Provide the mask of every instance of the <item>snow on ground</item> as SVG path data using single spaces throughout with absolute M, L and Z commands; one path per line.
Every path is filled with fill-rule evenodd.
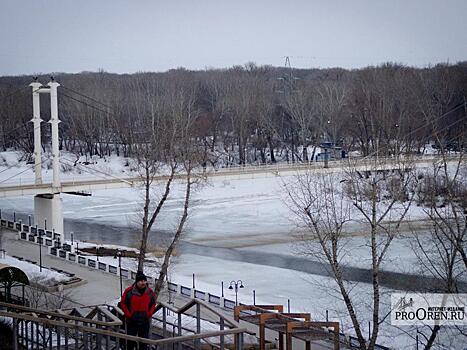
M 253 289 L 256 293 L 256 304 L 280 304 L 287 311 L 288 300 L 290 300 L 290 311 L 311 313 L 313 320 L 326 320 L 326 309 L 329 313 L 329 319 L 341 322 L 341 330 L 348 334 L 353 334 L 353 328 L 333 279 L 326 277 L 312 275 L 280 268 L 265 266 L 188 254 L 184 254 L 173 259 L 169 275 L 169 282 L 192 287 L 194 272 L 195 276 L 195 289 L 219 296 L 222 296 L 222 282 L 224 282 L 224 297 L 235 302 L 235 291 L 228 289 L 231 281 L 242 281 L 244 288 L 238 289 L 238 302 L 246 304 L 253 304 Z M 372 306 L 367 303 L 371 298 L 371 284 L 353 284 L 351 295 L 359 307 L 359 317 L 366 326 L 371 319 Z M 407 335 L 402 331 L 386 323 L 381 331 L 378 343 L 389 346 L 394 344 L 395 337 L 397 337 L 398 349 L 411 349 L 415 346 L 412 337 L 415 333 Z M 398 291 L 382 287 L 382 315 L 390 311 L 390 294 Z M 135 269 L 137 265 L 135 259 L 122 258 L 122 267 Z M 146 265 L 145 272 L 148 276 L 156 277 L 157 268 L 153 265 Z M 100 257 L 99 261 L 116 265 L 116 260 L 111 257 Z
M 221 282 L 224 281 L 224 294 L 227 299 L 236 300 L 234 291 L 228 289 L 229 283 L 241 279 L 244 285 L 244 289 L 239 289 L 238 298 L 240 303 L 253 304 L 253 290 L 256 290 L 256 304 L 281 304 L 287 309 L 287 300 L 290 299 L 291 312 L 303 312 L 310 313 L 313 320 L 326 320 L 326 310 L 328 310 L 330 320 L 335 320 L 340 322 L 343 331 L 347 334 L 353 334 L 353 329 L 344 304 L 336 288 L 336 284 L 331 278 L 312 275 L 285 269 L 239 262 L 227 261 L 221 259 L 202 257 L 195 255 L 185 254 L 176 259 L 171 272 L 171 282 L 192 286 L 192 273 L 195 273 L 195 285 L 197 289 L 217 295 L 221 295 Z M 394 348 L 397 343 L 397 349 L 414 349 L 416 329 L 407 327 L 398 328 L 390 325 L 387 320 L 381 327 L 378 343 Z M 371 287 L 368 283 L 352 284 L 351 297 L 357 302 L 359 319 L 366 329 L 372 313 L 371 296 Z M 397 291 L 386 288 L 381 288 L 381 315 L 387 314 L 390 309 L 390 294 Z M 463 349 L 462 344 L 456 344 L 450 349 Z
M 290 210 L 284 202 L 283 183 L 294 180 L 291 176 L 250 179 L 238 179 L 224 180 L 213 178 L 204 186 L 198 189 L 194 193 L 184 240 L 193 243 L 211 246 L 265 251 L 277 254 L 293 255 L 297 254 L 296 232 L 297 228 Z M 62 195 L 66 228 L 68 219 L 80 222 L 73 229 L 77 239 L 125 245 L 136 245 L 138 241 L 137 232 L 142 200 L 139 189 L 126 188 L 122 189 L 102 190 L 96 191 L 89 197 Z M 399 237 L 394 240 L 383 268 L 393 271 L 404 272 L 416 272 L 415 259 L 409 240 L 403 237 Z M 183 198 L 183 186 L 175 183 L 173 192 L 155 225 L 155 232 L 163 232 L 172 231 L 181 209 Z M 370 261 L 369 250 L 366 246 L 366 239 L 358 236 L 362 232 L 353 232 L 354 237 L 349 238 L 346 243 L 347 253 L 344 257 L 344 263 L 354 266 L 368 266 Z M 5 212 L 33 213 L 33 201 L 31 197 L 0 198 L 0 208 Z M 122 235 L 117 236 L 103 231 L 89 232 L 87 236 L 75 231 L 83 229 L 82 221 L 117 227 L 133 227 Z M 413 219 L 421 219 L 424 215 L 422 208 L 413 205 L 410 213 Z
M 347 334 L 354 334 L 352 325 L 348 316 L 345 305 L 342 300 L 333 279 L 328 277 L 316 276 L 286 269 L 207 257 L 190 254 L 184 254 L 173 259 L 169 274 L 169 281 L 192 288 L 193 278 L 195 274 L 195 289 L 222 296 L 222 282 L 224 282 L 223 290 L 225 298 L 235 301 L 235 291 L 228 289 L 231 281 L 242 281 L 244 288 L 238 289 L 238 302 L 246 304 L 253 304 L 253 289 L 256 294 L 256 304 L 277 304 L 283 305 L 286 311 L 289 299 L 291 312 L 303 312 L 312 314 L 312 320 L 326 320 L 326 310 L 328 310 L 330 320 L 339 321 L 343 331 Z M 414 349 L 415 343 L 416 328 L 406 327 L 399 328 L 390 325 L 388 320 L 382 326 L 378 343 L 388 346 L 393 346 L 397 343 L 397 349 Z M 352 283 L 351 296 L 358 307 L 358 316 L 365 329 L 371 319 L 372 311 L 371 298 L 371 285 L 363 283 Z M 387 314 L 390 309 L 390 299 L 391 293 L 400 291 L 387 288 L 381 288 L 381 315 Z M 135 259 L 122 258 L 122 266 L 135 269 L 137 265 Z M 157 277 L 157 268 L 153 265 L 146 265 L 145 272 L 148 276 Z M 116 261 L 111 257 L 100 257 L 100 261 L 115 265 Z M 453 345 L 452 349 L 463 349 Z
M 284 181 L 289 181 L 291 176 L 248 179 L 211 179 L 206 185 L 195 192 L 184 240 L 194 243 L 215 247 L 255 250 L 277 254 L 297 254 L 295 233 L 297 229 L 288 207 L 284 204 L 282 188 Z M 274 267 L 186 254 L 176 257 L 170 276 L 172 282 L 191 286 L 193 272 L 197 289 L 221 295 L 221 281 L 225 282 L 224 293 L 227 298 L 235 300 L 235 296 L 227 287 L 231 280 L 242 279 L 246 287 L 239 292 L 240 302 L 252 303 L 252 291 L 256 289 L 257 303 L 278 303 L 286 305 L 290 298 L 292 311 L 311 312 L 313 318 L 324 319 L 326 309 L 330 312 L 330 318 L 341 321 L 345 330 L 351 331 L 345 308 L 336 292 L 333 279 Z M 91 197 L 63 195 L 64 218 L 70 222 L 74 221 L 75 238 L 118 245 L 134 245 L 137 241 L 138 224 L 141 207 L 141 192 L 137 189 L 96 190 Z M 415 258 L 408 242 L 402 235 L 395 240 L 388 254 L 388 259 L 383 268 L 393 271 L 406 272 L 416 272 L 414 265 Z M 183 186 L 175 183 L 173 192 L 156 225 L 154 233 L 162 233 L 173 230 L 183 199 Z M 369 257 L 365 238 L 355 235 L 348 239 L 347 246 L 348 254 L 343 258 L 346 264 L 363 267 L 367 266 Z M 0 207 L 4 213 L 15 211 L 28 215 L 33 212 L 33 197 L 0 198 Z M 386 324 L 381 331 L 380 342 L 392 346 L 396 335 L 398 348 L 414 348 L 414 341 L 403 332 Z M 361 302 L 362 324 L 366 324 L 370 317 L 371 306 L 365 307 L 370 291 L 369 284 L 355 284 L 352 294 Z M 116 174 L 126 168 L 122 159 L 109 159 L 107 166 Z M 413 206 L 409 214 L 412 220 L 424 217 L 422 208 Z M 383 309 L 387 310 L 391 290 L 383 288 Z M 135 269 L 137 263 L 132 259 L 122 259 L 122 266 Z M 106 262 L 116 266 L 119 262 L 112 257 L 99 257 Z M 8 177 L 9 169 L 0 175 L 0 182 Z M 110 226 L 116 229 L 112 232 L 105 230 Z M 92 224 L 85 232 L 86 223 Z M 150 268 L 146 273 L 153 274 Z M 6 168 L 0 166 L 0 172 Z M 61 177 L 75 176 L 70 174 Z
M 28 277 L 30 281 L 33 281 L 41 285 L 50 286 L 55 285 L 56 283 L 68 281 L 70 277 L 66 275 L 43 267 L 41 272 L 39 266 L 25 261 L 19 260 L 10 256 L 6 255 L 4 256 L 0 256 L 0 264 L 4 264 L 16 267 L 23 271 Z

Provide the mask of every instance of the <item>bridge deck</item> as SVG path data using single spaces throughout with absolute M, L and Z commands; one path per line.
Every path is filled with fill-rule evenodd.
M 329 168 L 325 169 L 323 163 L 290 164 L 236 167 L 232 168 L 226 168 L 204 172 L 197 172 L 196 175 L 205 177 L 226 178 L 236 179 L 270 177 L 307 171 L 313 171 L 318 173 L 342 171 L 350 166 L 355 169 L 360 170 L 369 170 L 370 167 L 374 167 L 374 160 L 356 160 L 348 160 L 334 161 L 329 163 Z M 138 177 L 119 178 L 113 177 L 100 179 L 72 180 L 62 181 L 60 187 L 54 188 L 51 183 L 36 184 L 32 183 L 10 186 L 6 186 L 0 187 L 0 197 L 14 197 L 53 193 L 91 192 L 95 190 L 100 190 L 135 187 L 142 182 L 142 178 Z M 385 170 L 397 168 L 399 162 L 395 159 L 380 159 L 377 168 L 379 170 Z M 425 165 L 431 164 L 438 158 L 432 157 L 422 157 L 411 160 L 412 164 Z M 155 181 L 163 181 L 167 179 L 168 175 L 159 175 L 155 177 Z M 183 174 L 178 174 L 175 178 L 183 178 Z

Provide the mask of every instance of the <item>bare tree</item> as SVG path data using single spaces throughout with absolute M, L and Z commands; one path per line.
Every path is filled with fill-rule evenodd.
M 194 126 L 198 116 L 195 106 L 196 92 L 189 84 L 182 72 L 177 72 L 169 89 L 164 90 L 158 89 L 155 81 L 136 81 L 137 87 L 134 91 L 138 94 L 139 103 L 135 106 L 134 111 L 141 124 L 140 132 L 136 134 L 139 140 L 133 146 L 140 175 L 143 193 L 143 202 L 141 234 L 141 239 L 139 247 L 138 270 L 143 270 L 150 234 L 159 216 L 171 193 L 172 187 L 176 180 L 186 184 L 183 209 L 176 229 L 165 252 L 156 283 L 156 293 L 161 289 L 166 277 L 170 259 L 179 241 L 187 219 L 193 183 L 196 179 L 192 170 L 200 164 L 198 141 L 193 132 Z M 158 193 L 156 187 L 162 187 L 162 191 Z
M 54 292 L 49 292 L 42 288 L 37 285 L 36 280 L 32 279 L 31 281 L 31 285 L 25 287 L 25 299 L 29 302 L 29 307 L 38 309 L 55 310 L 62 309 L 70 307 L 74 305 L 73 296 L 72 290 L 68 289 L 64 290 L 64 288 Z
M 374 164 L 367 167 L 349 166 L 346 171 L 339 174 L 314 175 L 310 173 L 297 176 L 293 182 L 286 185 L 290 206 L 295 215 L 306 228 L 304 240 L 313 239 L 319 241 L 319 249 L 310 253 L 322 257 L 330 267 L 331 274 L 337 285 L 346 307 L 361 349 L 374 349 L 379 331 L 379 327 L 386 317 L 380 313 L 380 287 L 379 282 L 381 266 L 389 247 L 408 211 L 414 195 L 412 188 L 413 177 L 407 164 L 400 164 L 396 171 L 385 170 L 384 164 Z M 343 271 L 342 259 L 345 253 L 343 247 L 346 236 L 344 228 L 351 224 L 361 224 L 369 237 L 369 254 L 371 258 L 371 303 L 373 328 L 368 344 L 363 334 L 361 323 L 360 310 L 351 296 Z
M 441 159 L 435 162 L 431 168 L 418 174 L 417 199 L 420 205 L 424 206 L 424 212 L 432 227 L 429 233 L 420 235 L 414 234 L 413 250 L 418 259 L 419 265 L 424 272 L 442 281 L 441 285 L 436 286 L 433 292 L 454 293 L 466 292 L 458 286 L 467 274 L 467 261 L 465 249 L 465 243 L 467 236 L 467 223 L 466 219 L 467 207 L 467 167 L 463 150 L 454 156 L 449 157 L 445 151 L 441 151 L 442 155 Z M 431 349 L 434 345 L 442 327 L 438 324 L 428 328 L 427 335 L 423 330 L 419 332 L 426 338 L 425 350 Z
M 284 96 L 285 102 L 285 108 L 290 116 L 295 125 L 297 125 L 299 132 L 299 142 L 302 146 L 302 153 L 301 157 L 304 162 L 309 160 L 307 149 L 309 145 L 312 141 L 313 131 L 316 125 L 317 113 L 317 107 L 315 103 L 312 89 L 307 89 L 298 84 L 294 84 L 297 88 Z M 310 158 L 313 159 L 313 154 Z

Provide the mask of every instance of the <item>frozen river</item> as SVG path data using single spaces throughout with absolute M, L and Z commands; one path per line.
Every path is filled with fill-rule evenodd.
M 210 245 L 205 242 L 194 243 L 188 240 L 183 240 L 180 246 L 181 253 L 217 259 L 247 263 L 255 265 L 268 266 L 320 276 L 330 276 L 329 267 L 325 263 L 311 259 L 299 253 L 294 243 L 284 243 L 264 245 L 259 244 L 255 241 L 250 247 L 223 247 Z M 66 232 L 74 232 L 74 238 L 81 241 L 115 244 L 127 246 L 136 246 L 139 236 L 138 230 L 122 226 L 113 226 L 96 222 L 87 222 L 77 219 L 70 219 L 65 222 Z M 389 288 L 403 290 L 414 290 L 424 292 L 432 292 L 436 290 L 432 287 L 439 285 L 440 281 L 434 278 L 416 274 L 416 271 L 405 271 L 402 264 L 401 269 L 397 271 L 382 271 L 380 285 Z M 343 269 L 346 279 L 357 282 L 371 283 L 371 269 L 363 264 L 356 266 L 351 265 Z M 393 241 L 393 250 L 407 250 L 406 239 L 400 238 Z M 159 231 L 152 236 L 151 243 L 158 244 L 161 239 L 171 233 Z M 27 214 L 18 212 L 17 216 L 27 220 Z M 467 291 L 467 283 L 459 285 L 460 289 Z M 391 263 L 398 257 L 393 257 L 389 263 Z
M 340 322 L 344 331 L 352 332 L 352 327 L 338 292 L 325 264 L 300 254 L 300 244 L 296 240 L 297 227 L 293 222 L 289 209 L 284 203 L 281 189 L 285 178 L 265 178 L 253 180 L 243 180 L 217 181 L 209 184 L 195 193 L 189 219 L 180 249 L 182 254 L 177 257 L 171 273 L 171 281 L 191 285 L 192 273 L 196 275 L 196 288 L 219 295 L 221 281 L 227 283 L 231 280 L 242 279 L 246 286 L 239 297 L 241 302 L 250 303 L 253 290 L 256 290 L 257 302 L 286 304 L 290 298 L 293 311 L 311 313 L 322 319 L 328 309 L 331 318 Z M 74 239 L 85 241 L 133 246 L 138 246 L 141 197 L 140 192 L 134 189 L 95 191 L 91 197 L 63 195 L 63 202 L 66 235 L 74 231 Z M 397 289 L 416 289 L 425 291 L 439 285 L 438 281 L 426 277 L 416 266 L 416 259 L 410 246 L 410 239 L 401 236 L 393 241 L 382 276 L 382 307 L 386 310 L 390 300 L 390 294 Z M 354 284 L 352 295 L 360 306 L 362 320 L 371 320 L 371 305 L 366 305 L 371 296 L 369 261 L 369 251 L 365 236 L 356 234 L 348 239 L 345 274 Z M 179 188 L 175 188 L 174 196 L 169 200 L 151 236 L 151 243 L 158 244 L 173 231 L 181 208 L 182 194 Z M 19 197 L 0 199 L 0 206 L 4 217 L 15 212 L 25 223 L 33 212 L 33 197 Z M 400 344 L 412 344 L 412 339 L 403 335 L 389 325 L 382 328 L 380 340 L 384 344 L 392 344 L 396 334 Z M 412 215 L 416 218 L 420 210 L 415 207 Z M 226 289 L 226 296 L 232 298 L 230 291 Z M 467 290 L 465 282 L 460 288 Z

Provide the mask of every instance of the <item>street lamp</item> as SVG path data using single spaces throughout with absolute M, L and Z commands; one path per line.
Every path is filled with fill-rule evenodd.
M 38 238 L 37 241 L 39 244 L 39 262 L 40 272 L 42 272 L 42 236 L 40 231 L 38 229 L 36 224 L 36 233 L 38 234 Z
M 114 256 L 114 260 L 115 259 L 118 257 L 119 276 L 120 282 L 120 289 L 121 295 L 122 297 L 123 291 L 122 277 L 121 268 L 121 260 L 123 252 L 120 250 L 118 248 Z
M 235 301 L 236 307 L 238 304 L 238 289 L 240 288 L 244 288 L 242 280 L 237 280 L 239 281 L 231 281 L 229 287 L 227 288 L 231 290 L 234 289 L 235 291 Z
M 399 149 L 399 133 L 400 129 L 399 128 L 400 126 L 397 122 L 394 126 L 396 134 L 395 136 L 396 140 L 396 150 L 395 148 L 396 157 L 398 157 L 400 152 Z

